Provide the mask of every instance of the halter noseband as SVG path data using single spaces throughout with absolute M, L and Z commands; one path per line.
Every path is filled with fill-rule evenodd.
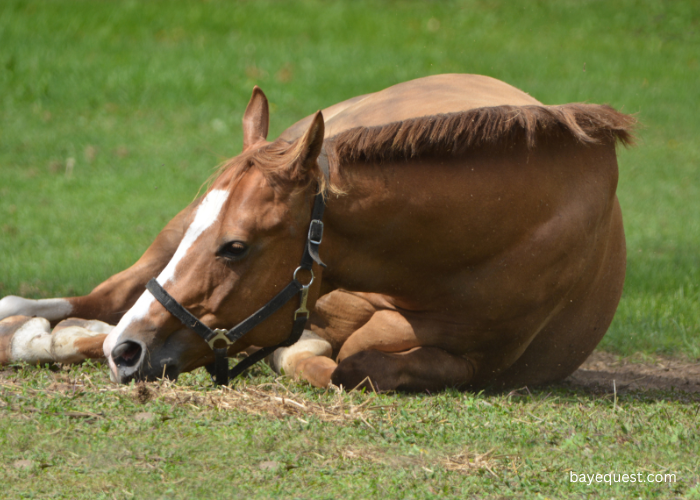
M 154 277 L 145 286 L 161 304 L 187 327 L 199 335 L 214 350 L 215 360 L 213 365 L 206 366 L 216 385 L 228 385 L 229 381 L 239 375 L 246 369 L 281 347 L 291 346 L 300 339 L 309 316 L 309 311 L 306 307 L 310 285 L 315 281 L 312 269 L 313 261 L 326 268 L 319 256 L 318 251 L 323 235 L 323 224 L 322 220 L 325 204 L 323 193 L 317 193 L 315 197 L 305 248 L 299 267 L 294 271 L 292 280 L 288 285 L 259 310 L 229 330 L 221 329 L 212 330 L 193 315 L 164 290 Z M 300 306 L 295 312 L 291 332 L 287 339 L 277 345 L 263 348 L 241 361 L 229 370 L 227 355 L 228 347 L 237 341 L 287 303 L 300 293 Z M 300 269 L 311 272 L 311 280 L 305 286 L 296 278 Z

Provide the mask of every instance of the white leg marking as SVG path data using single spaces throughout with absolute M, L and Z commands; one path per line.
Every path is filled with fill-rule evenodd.
M 33 318 L 19 328 L 14 334 L 12 338 L 10 351 L 12 361 L 24 361 L 32 364 L 52 362 L 53 358 L 51 354 L 51 344 L 50 325 L 49 321 L 43 318 Z
M 229 191 L 221 190 L 211 190 L 199 205 L 194 219 L 185 234 L 173 257 L 157 279 L 164 288 L 167 282 L 174 280 L 178 264 L 198 237 L 209 227 L 216 222 L 229 195 Z M 116 367 L 111 356 L 112 349 L 120 343 L 119 339 L 121 334 L 126 330 L 131 323 L 145 317 L 155 299 L 147 290 L 142 295 L 128 312 L 122 318 L 115 328 L 107 337 L 103 345 L 104 353 L 108 360 L 113 374 L 116 373 Z
M 17 296 L 7 296 L 0 300 L 0 320 L 10 316 L 18 315 L 43 317 L 51 321 L 62 319 L 68 317 L 74 307 L 65 299 L 59 298 L 35 300 L 22 298 Z
M 329 342 L 309 330 L 304 330 L 299 341 L 289 347 L 277 349 L 271 357 L 271 366 L 277 373 L 290 375 L 294 374 L 294 363 L 311 356 L 323 356 L 330 357 L 332 353 L 332 347 Z M 307 352 L 310 356 L 305 356 L 301 358 L 297 355 L 303 352 Z
M 97 334 L 109 334 L 115 327 L 114 325 L 110 325 L 98 320 L 88 320 L 75 318 L 71 318 L 70 320 L 61 322 L 54 328 L 53 332 L 54 334 L 65 328 L 76 326 Z
M 62 327 L 59 323 L 51 335 L 51 343 L 50 348 L 54 361 L 67 364 L 76 363 L 85 359 L 85 357 L 78 349 L 75 344 L 76 341 L 100 335 L 108 334 L 113 330 L 114 326 L 105 323 L 97 320 L 71 320 L 70 325 Z

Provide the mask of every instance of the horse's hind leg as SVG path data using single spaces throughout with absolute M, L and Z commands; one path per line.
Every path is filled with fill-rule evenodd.
M 25 362 L 31 364 L 56 363 L 70 364 L 79 362 L 89 358 L 94 359 L 103 358 L 102 344 L 106 336 L 113 327 L 105 323 L 94 320 L 69 319 L 63 321 L 56 326 L 52 333 L 49 321 L 43 318 L 34 318 L 26 316 L 14 316 L 0 321 L 0 365 L 15 362 Z
M 145 289 L 145 284 L 153 277 L 157 276 L 167 264 L 176 250 L 183 236 L 186 227 L 185 223 L 195 202 L 180 213 L 169 222 L 142 256 L 133 266 L 113 276 L 98 286 L 87 295 L 78 297 L 33 300 L 14 296 L 8 296 L 0 299 L 0 320 L 13 316 L 36 316 L 48 319 L 52 324 L 69 317 L 101 320 L 115 325 L 124 313 L 132 306 Z

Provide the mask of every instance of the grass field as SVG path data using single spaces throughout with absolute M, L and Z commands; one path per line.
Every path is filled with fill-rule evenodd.
M 83 366 L 65 373 L 27 368 L 0 380 L 0 464 L 4 487 L 0 498 L 324 498 L 554 498 L 700 498 L 698 420 L 699 400 L 667 393 L 640 395 L 596 395 L 561 387 L 532 392 L 525 390 L 499 395 L 447 393 L 415 396 L 325 392 L 284 381 L 275 381 L 266 367 L 258 367 L 232 390 L 213 390 L 202 373 L 185 375 L 175 386 L 165 384 L 131 387 L 111 385 L 103 367 Z M 675 474 L 675 483 L 571 483 L 571 474 Z
M 229 2 L 21 2 L 6 0 L 0 3 L 0 295 L 43 297 L 81 294 L 136 260 L 164 224 L 192 199 L 218 162 L 241 151 L 240 119 L 254 84 L 262 86 L 271 101 L 271 137 L 307 114 L 341 100 L 416 77 L 447 72 L 481 73 L 501 79 L 550 104 L 580 101 L 607 103 L 636 115 L 641 124 L 637 147 L 619 151 L 621 200 L 628 242 L 628 275 L 619 311 L 600 348 L 622 355 L 661 354 L 700 359 L 700 149 L 696 140 L 700 135 L 700 4 L 692 1 L 659 1 Z M 3 496 L 91 498 L 180 498 L 240 496 L 248 484 L 253 497 L 447 497 L 515 495 L 622 497 L 698 496 L 698 402 L 671 395 L 603 397 L 561 388 L 513 397 L 501 395 L 380 396 L 369 405 L 393 407 L 368 411 L 368 426 L 359 419 L 336 421 L 262 413 L 255 415 L 204 404 L 193 407 L 157 397 L 147 403 L 135 403 L 130 390 L 110 387 L 103 369 L 87 366 L 66 373 L 24 368 L 0 378 L 0 459 Z M 583 487 L 566 481 L 567 468 L 584 472 L 670 470 L 680 474 L 676 485 Z M 332 406 L 337 396 L 291 385 L 293 398 Z M 73 395 L 53 389 L 61 380 L 93 380 Z M 451 465 L 468 451 L 488 467 Z M 211 393 L 199 373 L 181 383 L 201 384 L 202 398 Z M 361 405 L 370 395 L 344 395 L 346 405 Z M 256 371 L 249 384 L 271 383 L 272 376 Z M 133 418 L 143 412 L 161 416 L 147 421 Z

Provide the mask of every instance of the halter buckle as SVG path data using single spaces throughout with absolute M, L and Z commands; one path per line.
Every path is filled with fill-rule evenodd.
M 226 335 L 228 331 L 224 329 L 214 329 L 213 331 L 216 335 L 209 339 L 207 342 L 211 349 L 215 351 L 215 343 L 220 340 L 222 340 L 226 343 L 226 347 L 230 346 L 232 343 Z
M 317 219 L 313 219 L 310 223 L 307 238 L 309 242 L 317 246 L 321 244 L 323 235 L 324 225 L 322 221 Z

